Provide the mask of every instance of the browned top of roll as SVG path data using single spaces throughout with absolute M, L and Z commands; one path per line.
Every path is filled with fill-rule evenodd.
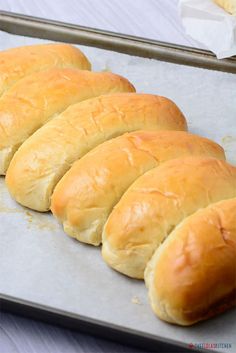
M 125 132 L 141 129 L 156 130 L 186 130 L 186 121 L 182 113 L 174 103 L 167 98 L 146 94 L 120 93 L 100 96 L 71 106 L 60 115 L 49 122 L 39 130 L 22 145 L 13 158 L 7 174 L 7 182 L 10 192 L 17 201 L 28 207 L 42 211 L 48 210 L 50 206 L 50 197 L 56 184 L 75 160 L 80 158 L 97 145 L 116 136 L 121 135 Z
M 60 44 L 45 44 L 26 46 L 14 48 L 0 52 L 0 96 L 14 83 L 25 76 L 37 71 L 45 70 L 54 67 L 68 67 L 86 70 L 90 70 L 91 66 L 85 55 L 77 48 L 68 44 Z
M 125 193 L 113 210 L 105 226 L 103 234 L 103 254 L 104 258 L 111 266 L 124 273 L 139 278 L 143 278 L 143 272 L 147 263 L 155 250 L 174 228 L 185 218 L 193 213 L 200 208 L 205 207 L 212 203 L 225 199 L 236 197 L 236 168 L 226 162 L 212 158 L 194 157 L 186 157 L 169 161 L 156 168 L 152 169 L 136 180 Z
M 84 70 L 70 69 L 61 69 L 55 68 L 44 71 L 34 73 L 20 80 L 0 98 L 0 174 L 4 173 L 8 166 L 9 162 L 17 148 L 35 131 L 47 122 L 63 111 L 72 104 L 103 94 L 117 92 L 132 92 L 136 90 L 127 79 L 110 72 L 92 72 Z
M 212 204 L 208 207 L 200 210 L 187 218 L 175 229 L 158 249 L 149 263 L 145 272 L 145 279 L 149 289 L 149 295 L 153 309 L 158 316 L 164 320 L 182 325 L 189 325 L 201 320 L 206 319 L 225 310 L 236 303 L 236 199 L 231 199 Z
M 219 158 L 224 160 L 224 152 L 221 146 L 208 139 L 182 131 L 135 131 L 137 132 L 128 133 L 101 144 L 76 162 L 57 185 L 54 191 L 52 198 L 51 208 L 55 216 L 59 218 L 63 223 L 65 231 L 70 235 L 76 237 L 78 240 L 97 245 L 101 242 L 101 233 L 104 225 L 114 205 L 118 202 L 122 195 L 127 189 L 137 178 L 148 170 L 153 168 L 170 159 L 193 155 Z

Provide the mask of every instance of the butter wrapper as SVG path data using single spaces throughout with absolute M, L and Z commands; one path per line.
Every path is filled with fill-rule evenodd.
M 179 10 L 183 25 L 187 34 L 199 42 L 204 45 L 204 47 L 212 51 L 216 55 L 218 59 L 222 59 L 236 55 L 236 17 L 229 14 L 224 10 L 218 6 L 211 0 L 179 0 Z

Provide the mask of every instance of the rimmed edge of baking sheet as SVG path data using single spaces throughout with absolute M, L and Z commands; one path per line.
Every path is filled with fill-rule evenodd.
M 106 31 L 50 20 L 2 11 L 0 11 L 0 29 L 7 32 L 21 35 L 35 37 L 57 41 L 91 46 L 142 57 L 151 58 L 174 63 L 227 72 L 236 73 L 236 56 L 226 59 L 219 60 L 211 51 L 204 50 L 153 40 Z
M 104 322 L 70 313 L 60 310 L 41 305 L 9 296 L 1 295 L 0 298 L 0 308 L 2 312 L 11 312 L 28 318 L 35 319 L 51 324 L 55 324 L 59 326 L 75 330 L 102 338 L 137 347 L 137 348 L 144 349 L 149 352 L 157 352 L 157 351 L 169 353 L 174 352 L 178 353 L 197 352 L 207 352 L 205 350 L 197 349 L 199 350 L 193 349 L 189 350 L 185 345 L 176 344 L 176 342 L 170 339 L 167 341 L 160 337 L 145 333 L 141 333 L 135 330 L 131 330 L 120 326 L 108 324 L 109 326 Z M 210 350 L 206 350 L 210 353 L 214 352 Z

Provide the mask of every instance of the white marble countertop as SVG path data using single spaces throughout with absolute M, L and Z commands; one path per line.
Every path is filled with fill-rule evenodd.
M 0 9 L 13 12 L 61 21 L 117 32 L 185 45 L 196 47 L 202 47 L 185 34 L 178 15 L 177 6 L 178 0 L 65 0 L 59 0 L 55 1 L 45 0 L 0 0 Z M 129 347 L 100 339 L 90 336 L 23 318 L 11 314 L 1 313 L 0 320 L 0 353 L 65 353 L 91 353 L 122 352 L 124 353 L 139 352 L 138 349 Z

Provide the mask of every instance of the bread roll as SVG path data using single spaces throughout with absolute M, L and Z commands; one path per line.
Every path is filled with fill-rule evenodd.
M 66 68 L 75 68 L 87 70 L 91 70 L 91 66 L 88 60 L 80 50 L 68 44 L 41 44 L 39 45 L 35 45 L 19 47 L 3 51 L 0 52 L 0 96 L 11 86 L 17 81 L 25 76 L 37 71 L 40 71 L 48 69 L 52 67 Z
M 214 0 L 215 3 L 224 9 L 224 10 L 233 15 L 236 16 L 236 0 Z
M 134 87 L 126 79 L 112 73 L 106 72 L 101 73 L 71 69 L 50 69 L 50 70 L 34 73 L 19 81 L 1 97 L 0 102 L 0 173 L 5 174 L 11 159 L 18 148 L 32 133 L 64 110 L 70 105 L 102 94 L 116 92 L 130 92 L 134 91 Z
M 208 318 L 222 312 L 236 304 L 236 198 L 216 203 L 198 211 L 178 225 L 154 254 L 145 271 L 145 281 L 149 289 L 149 298 L 154 311 L 162 320 L 181 325 L 189 325 Z
M 105 261 L 113 268 L 131 277 L 139 278 L 143 278 L 144 270 L 153 253 L 156 249 L 168 235 L 180 222 L 200 208 L 205 207 L 212 203 L 225 199 L 236 197 L 236 168 L 225 162 L 214 158 L 192 157 L 187 157 L 169 161 L 158 167 L 147 172 L 133 183 L 123 196 L 110 215 L 104 229 L 102 254 Z
M 56 184 L 70 167 L 72 163 L 97 145 L 111 138 L 122 134 L 127 131 L 133 131 L 139 129 L 143 129 L 158 130 L 162 129 L 177 130 L 186 129 L 186 121 L 182 114 L 175 104 L 166 98 L 151 95 L 139 94 L 118 94 L 104 96 L 89 100 L 70 107 L 62 114 L 44 126 L 25 142 L 15 155 L 9 168 L 7 175 L 7 185 L 11 194 L 20 204 L 39 211 L 47 211 L 50 206 L 50 198 Z
M 53 213 L 63 224 L 65 232 L 83 242 L 95 245 L 100 245 L 103 227 L 114 205 L 118 202 L 122 195 L 133 182 L 142 174 L 167 160 L 184 156 L 193 155 L 212 156 L 220 159 L 224 159 L 224 153 L 221 147 L 208 139 L 184 132 L 180 131 L 138 131 L 133 133 L 129 133 L 106 142 L 100 145 L 73 164 L 72 168 L 67 172 L 57 185 L 52 196 L 51 209 Z

